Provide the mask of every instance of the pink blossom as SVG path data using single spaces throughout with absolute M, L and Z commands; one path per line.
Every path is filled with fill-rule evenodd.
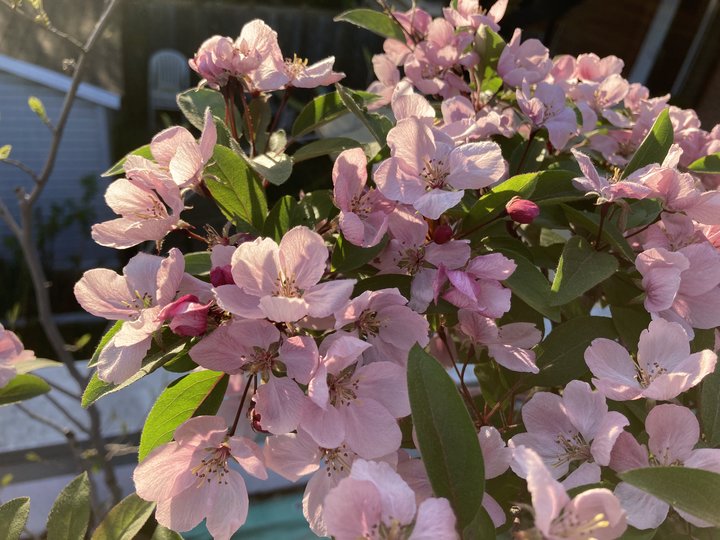
M 416 343 L 425 348 L 429 341 L 429 326 L 427 320 L 407 307 L 407 301 L 396 288 L 373 291 L 365 291 L 359 296 L 351 300 L 335 314 L 335 328 L 347 330 L 373 346 L 364 352 L 365 361 L 375 361 L 388 360 L 404 366 L 407 361 L 409 351 Z
M 267 475 L 260 450 L 255 443 L 242 437 L 228 435 L 226 425 L 222 418 L 215 416 L 199 416 L 186 421 L 175 430 L 174 441 L 154 449 L 135 469 L 133 477 L 137 493 L 143 499 L 157 503 L 155 516 L 159 524 L 176 531 L 189 531 L 205 519 L 208 530 L 215 540 L 229 540 L 233 533 L 245 523 L 248 510 L 248 496 L 245 483 L 240 473 L 230 466 L 232 462 L 239 464 L 246 472 L 260 479 L 266 479 Z
M 540 213 L 540 209 L 538 205 L 531 201 L 515 196 L 506 204 L 505 208 L 509 216 L 514 222 L 522 224 L 528 224 L 533 222 L 537 218 Z
M 329 253 L 321 236 L 304 226 L 298 226 L 286 232 L 279 245 L 270 238 L 259 238 L 251 242 L 246 242 L 237 247 L 232 257 L 232 276 L 237 287 L 227 285 L 216 288 L 217 301 L 224 309 L 246 318 L 265 318 L 279 322 L 294 322 L 307 316 L 320 318 L 330 316 L 347 301 L 356 280 L 344 279 L 318 283 L 324 274 Z
M 512 37 L 503 50 L 499 59 L 497 69 L 498 74 L 508 86 L 520 88 L 525 80 L 528 84 L 536 84 L 544 79 L 552 67 L 552 61 L 549 57 L 549 51 L 538 39 L 525 40 L 521 45 L 521 29 L 515 29 Z
M 621 180 L 615 178 L 609 179 L 600 176 L 588 156 L 572 148 L 571 151 L 577 162 L 584 176 L 573 179 L 573 183 L 577 188 L 590 194 L 594 194 L 598 196 L 597 204 L 614 201 L 620 198 L 642 199 L 652 195 L 653 190 L 642 183 L 643 176 L 647 169 L 642 169 L 633 173 L 626 178 Z
M 298 88 L 315 88 L 319 86 L 325 86 L 333 84 L 339 81 L 345 77 L 344 73 L 331 71 L 335 60 L 334 56 L 328 57 L 314 64 L 308 66 L 307 59 L 298 58 L 296 54 L 292 60 L 289 59 L 285 60 L 285 72 L 289 79 L 287 86 Z
M 576 466 L 563 482 L 565 488 L 600 482 L 600 466 L 607 466 L 610 461 L 610 453 L 618 437 L 629 423 L 623 414 L 608 410 L 605 398 L 600 392 L 593 392 L 587 383 L 576 380 L 570 382 L 564 389 L 562 397 L 548 392 L 538 392 L 522 407 L 522 418 L 527 432 L 516 435 L 508 442 L 511 447 L 526 446 L 536 452 L 543 460 L 553 478 L 559 479 L 567 475 L 571 465 Z M 522 471 L 514 470 L 521 476 Z
M 271 469 L 290 481 L 294 482 L 306 475 L 312 474 L 307 483 L 303 497 L 303 513 L 314 533 L 321 537 L 329 535 L 323 518 L 324 501 L 329 491 L 338 485 L 341 480 L 349 476 L 352 464 L 358 457 L 345 443 L 331 449 L 319 447 L 309 434 L 300 428 L 294 433 L 269 437 L 266 441 L 264 451 L 266 465 Z M 397 461 L 397 455 L 393 453 L 379 459 L 394 467 Z
M 664 248 L 653 248 L 640 253 L 636 260 L 637 269 L 643 277 L 642 284 L 646 292 L 645 305 L 647 310 L 664 318 L 681 324 L 689 336 L 693 334 L 693 328 L 709 329 L 720 326 L 720 253 L 709 242 L 690 244 L 672 253 Z
M 572 539 L 586 537 L 601 540 L 611 540 L 619 538 L 627 528 L 626 516 L 618 500 L 611 491 L 603 488 L 586 490 L 571 500 L 564 487 L 554 478 L 539 455 L 532 449 L 520 446 L 513 449 L 513 469 L 527 479 L 527 486 L 532 498 L 532 503 L 535 515 L 535 526 L 546 540 Z
M 319 351 L 319 366 L 308 386 L 308 395 L 310 399 L 304 411 L 300 424 L 322 448 L 335 448 L 345 442 L 351 450 L 364 458 L 372 459 L 397 451 L 401 442 L 401 433 L 396 419 L 409 415 L 410 411 L 404 368 L 392 362 L 381 361 L 358 367 L 353 370 L 347 370 L 370 345 L 354 337 L 337 333 L 324 340 Z M 309 342 L 308 346 L 313 348 L 314 342 Z
M 577 85 L 570 94 L 583 116 L 583 131 L 594 130 L 599 116 L 603 117 L 616 127 L 623 128 L 631 127 L 630 119 L 615 108 L 618 104 L 622 103 L 629 90 L 629 83 L 619 75 L 613 74 L 599 82 L 584 82 Z
M 237 60 L 234 66 L 236 77 L 244 80 L 249 92 L 268 92 L 281 89 L 290 81 L 290 77 L 286 71 L 283 56 L 277 41 L 277 33 L 261 20 L 256 19 L 244 25 L 239 36 L 234 44 Z
M 238 62 L 243 62 L 245 68 L 256 67 L 261 62 L 259 51 L 254 51 L 248 56 L 241 58 L 237 58 L 238 53 L 231 38 L 215 35 L 203 42 L 193 58 L 189 60 L 190 67 L 202 77 L 210 87 L 218 89 L 225 86 L 230 78 L 236 75 Z
M 595 339 L 585 352 L 585 360 L 594 377 L 593 384 L 608 398 L 620 401 L 637 399 L 641 397 L 660 400 L 672 399 L 699 383 L 705 376 L 713 372 L 717 358 L 716 354 L 709 350 L 690 354 L 689 338 L 681 325 L 661 319 L 656 319 L 641 333 L 636 363 L 625 349 L 615 342 L 604 338 Z
M 197 296 L 191 294 L 187 294 L 167 305 L 159 312 L 158 318 L 163 321 L 170 320 L 169 328 L 176 334 L 182 336 L 199 336 L 205 333 L 207 326 L 207 319 L 210 307 L 210 303 L 204 304 L 199 303 Z
M 498 318 L 505 314 L 510 308 L 511 291 L 503 286 L 500 282 L 508 278 L 516 270 L 516 263 L 499 253 L 493 253 L 476 257 L 469 262 L 464 270 L 452 270 L 442 267 L 438 273 L 434 285 L 434 292 L 435 298 L 440 296 L 459 308 L 473 311 L 492 319 Z M 446 282 L 449 286 L 443 293 Z
M 337 486 L 330 491 L 325 501 L 324 516 L 328 532 L 337 540 L 355 540 L 359 538 L 380 538 L 386 531 L 409 540 L 456 540 L 458 536 L 455 530 L 455 517 L 448 501 L 441 498 L 428 498 L 417 507 L 414 493 L 398 474 L 385 462 L 371 462 L 358 459 L 353 462 L 350 476 L 340 481 Z
M 465 189 L 477 189 L 494 184 L 505 175 L 505 165 L 499 146 L 492 142 L 468 143 L 455 147 L 452 141 L 440 132 L 431 128 L 417 118 L 407 118 L 398 123 L 388 134 L 387 141 L 391 151 L 391 157 L 380 164 L 373 175 L 380 192 L 389 199 L 414 206 L 425 217 L 436 219 L 444 212 L 460 202 Z
M 623 60 L 613 55 L 608 56 L 601 59 L 594 53 L 579 54 L 576 61 L 575 75 L 579 80 L 590 82 L 601 82 L 612 75 L 619 75 L 622 71 L 624 64 Z
M 516 131 L 516 114 L 510 109 L 504 109 L 487 105 L 477 112 L 470 101 L 462 95 L 443 100 L 441 104 L 443 123 L 438 129 L 453 140 L 457 144 L 479 139 L 486 139 L 493 135 L 502 135 L 510 138 Z
M 15 364 L 34 359 L 35 355 L 33 351 L 25 349 L 22 343 L 15 333 L 6 329 L 0 323 L 0 388 L 4 387 L 15 376 L 16 372 Z
M 244 373 L 247 377 L 256 375 L 265 382 L 258 389 L 255 395 L 256 411 L 260 416 L 260 423 L 263 429 L 277 434 L 290 432 L 297 427 L 307 399 L 297 383 L 308 384 L 317 366 L 317 356 L 307 349 L 306 341 L 313 341 L 308 337 L 290 337 L 280 345 L 280 333 L 273 324 L 262 320 L 236 320 L 220 326 L 191 349 L 190 356 L 195 362 L 204 367 L 229 373 Z M 287 377 L 277 375 L 280 368 L 286 369 Z
M 108 269 L 93 269 L 85 272 L 74 288 L 75 297 L 83 308 L 93 315 L 107 319 L 125 321 L 120 329 L 110 340 L 99 355 L 97 366 L 98 377 L 102 380 L 119 384 L 137 372 L 150 347 L 153 334 L 161 327 L 163 321 L 157 317 L 162 309 L 173 301 L 182 281 L 184 272 L 184 259 L 178 248 L 172 248 L 166 258 L 140 253 L 134 256 L 125 267 L 121 276 Z
M 385 54 L 379 54 L 373 56 L 372 60 L 373 70 L 377 80 L 370 84 L 367 91 L 378 95 L 380 98 L 375 100 L 368 105 L 368 110 L 375 110 L 390 103 L 394 91 L 397 85 L 400 81 L 400 73 L 397 66 L 389 56 Z
M 363 247 L 371 247 L 378 244 L 382 239 L 387 229 L 388 215 L 394 207 L 375 189 L 366 190 L 367 176 L 367 159 L 362 149 L 358 148 L 344 151 L 338 156 L 333 167 L 332 177 L 334 186 L 333 192 L 335 203 L 341 210 L 339 220 L 340 228 L 345 238 L 353 244 Z
M 509 467 L 512 459 L 512 450 L 507 447 L 502 437 L 496 428 L 492 426 L 482 426 L 478 435 L 483 457 L 485 477 L 487 481 L 503 474 Z M 505 513 L 495 499 L 485 491 L 482 503 L 492 520 L 496 528 L 501 526 L 505 523 L 506 519 Z
M 494 321 L 476 312 L 460 308 L 458 312 L 459 325 L 462 332 L 471 338 L 472 342 L 487 347 L 489 355 L 499 364 L 513 371 L 536 373 L 540 372 L 535 363 L 535 352 L 529 349 L 538 344 L 542 338 L 542 334 L 531 323 L 513 323 L 498 327 Z
M 217 138 L 217 132 L 209 106 L 205 111 L 203 131 L 198 142 L 185 127 L 177 126 L 168 128 L 154 136 L 150 144 L 150 150 L 156 162 L 162 167 L 169 170 L 172 180 L 181 188 L 195 188 L 201 180 L 204 167 L 212 157 Z
M 654 407 L 646 417 L 645 426 L 649 438 L 647 445 L 640 445 L 630 433 L 623 433 L 618 440 L 612 452 L 610 465 L 616 472 L 624 472 L 632 469 L 656 466 L 679 466 L 702 469 L 720 474 L 720 449 L 701 448 L 693 450 L 700 438 L 700 428 L 696 416 L 687 408 L 671 404 L 663 404 Z M 639 529 L 656 529 L 666 518 L 670 505 L 641 490 L 621 481 L 615 489 L 615 494 L 620 500 L 627 513 L 629 524 Z M 675 510 L 687 521 L 698 527 L 707 527 L 711 525 L 677 508 Z
M 231 268 L 232 256 L 235 250 L 235 246 L 215 245 L 211 251 L 211 262 L 210 281 L 213 287 L 217 288 L 226 285 L 234 285 Z
M 105 200 L 112 210 L 123 217 L 93 225 L 91 235 L 98 244 L 119 249 L 130 247 L 145 241 L 161 241 L 169 232 L 181 226 L 180 214 L 184 209 L 184 203 L 179 189 L 170 176 L 151 162 L 139 156 L 129 156 L 124 165 L 126 177 L 114 181 L 108 188 L 105 194 Z
M 493 31 L 498 32 L 500 28 L 498 24 L 504 15 L 507 8 L 508 0 L 498 0 L 485 12 L 480 5 L 478 0 L 458 0 L 456 8 L 450 7 L 443 8 L 443 17 L 457 27 L 462 27 L 467 26 L 476 30 L 482 25 L 488 25 Z
M 550 142 L 557 149 L 564 148 L 571 136 L 577 132 L 577 120 L 574 112 L 571 108 L 566 106 L 565 93 L 562 87 L 544 82 L 540 82 L 536 85 L 534 95 L 532 95 L 528 83 L 524 82 L 522 86 L 522 90 L 518 89 L 516 93 L 518 105 L 522 111 L 530 120 L 534 127 L 545 127 L 548 131 Z

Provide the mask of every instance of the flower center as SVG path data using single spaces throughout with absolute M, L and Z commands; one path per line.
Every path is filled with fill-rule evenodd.
M 322 448 L 323 456 L 326 466 L 326 473 L 329 478 L 338 473 L 345 476 L 349 473 L 353 459 L 346 445 L 344 443 L 339 447 L 331 449 Z
M 647 388 L 653 381 L 658 376 L 668 372 L 669 371 L 656 361 L 649 365 L 647 369 L 642 369 L 637 365 L 635 366 L 637 373 L 635 378 L 642 388 Z
M 289 74 L 294 78 L 295 78 L 304 72 L 308 64 L 308 59 L 304 59 L 294 54 L 292 59 L 286 58 L 285 61 L 285 67 Z
M 273 296 L 277 296 L 293 298 L 300 298 L 303 291 L 298 288 L 295 281 L 295 278 L 291 276 L 284 276 L 283 274 L 279 274 L 276 280 L 275 289 Z
M 378 320 L 376 311 L 364 310 L 355 324 L 362 337 L 376 336 L 378 334 L 381 327 L 381 321 Z
M 446 164 L 444 159 L 437 159 L 433 158 L 425 161 L 425 166 L 420 174 L 426 182 L 426 190 L 441 189 L 446 186 L 446 179 L 449 174 L 449 166 Z
M 268 350 L 260 347 L 253 347 L 253 351 L 250 356 L 243 356 L 244 363 L 242 367 L 243 370 L 253 375 L 260 373 L 270 373 L 277 358 L 277 343 Z
M 425 257 L 425 250 L 423 246 L 418 248 L 407 248 L 398 262 L 398 266 L 405 269 L 410 274 L 414 274 L 418 272 L 424 263 Z
M 372 205 L 366 193 L 362 194 L 356 195 L 351 199 L 350 204 L 351 211 L 361 217 L 364 217 L 370 214 L 373 210 Z
M 551 528 L 551 532 L 554 536 L 558 536 L 568 538 L 596 538 L 595 531 L 609 527 L 610 523 L 607 519 L 604 513 L 599 513 L 588 519 L 582 519 L 575 513 L 571 511 L 565 511 L 562 516 L 553 521 Z
M 557 460 L 553 465 L 556 467 L 565 463 L 569 463 L 573 461 L 587 461 L 589 462 L 593 460 L 589 445 L 580 433 L 575 433 L 568 436 L 564 434 L 559 434 L 556 438 L 557 444 L 565 451 L 558 456 Z
M 349 406 L 357 397 L 358 383 L 357 379 L 352 378 L 351 374 L 347 373 L 336 377 L 332 375 L 328 375 L 328 384 L 330 397 L 329 399 L 331 404 L 336 407 L 343 406 Z
M 227 485 L 228 483 L 225 477 L 229 472 L 227 462 L 230 455 L 230 448 L 224 444 L 216 448 L 210 447 L 206 448 L 206 457 L 202 459 L 201 463 L 192 469 L 192 473 L 198 478 L 198 487 L 206 481 L 209 483 L 215 481 L 219 484 Z

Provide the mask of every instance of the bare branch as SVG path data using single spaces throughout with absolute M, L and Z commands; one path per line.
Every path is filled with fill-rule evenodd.
M 45 19 L 45 22 L 40 22 L 31 14 L 21 9 L 18 9 L 17 5 L 13 4 L 10 0 L 0 0 L 10 11 L 36 24 L 40 27 L 55 35 L 59 38 L 62 39 L 81 51 L 85 50 L 82 43 L 74 37 L 60 30 L 51 24 L 49 20 Z
M 61 404 L 58 400 L 51 396 L 51 394 L 44 394 L 44 397 L 52 403 L 58 411 L 62 414 L 72 423 L 79 429 L 85 433 L 89 435 L 90 433 L 90 429 L 82 424 L 73 414 L 69 412 L 65 406 Z
M 7 224 L 11 231 L 16 237 L 19 241 L 21 237 L 22 233 L 19 225 L 12 215 L 4 202 L 0 198 L 0 218 Z
M 57 432 L 66 437 L 70 431 L 66 428 L 56 423 L 51 420 L 32 411 L 22 404 L 16 403 L 15 406 L 18 410 L 22 411 L 25 415 L 34 420 L 47 426 Z
M 21 161 L 9 158 L 4 159 L 0 161 L 0 163 L 4 163 L 15 167 L 22 171 L 32 178 L 36 184 L 39 180 L 39 175 L 31 168 L 22 162 Z

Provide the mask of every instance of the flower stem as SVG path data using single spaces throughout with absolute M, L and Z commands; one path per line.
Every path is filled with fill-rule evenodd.
M 256 379 L 256 375 L 251 375 L 253 376 L 249 377 L 245 385 L 238 409 L 235 416 L 233 424 L 230 430 L 228 435 L 232 436 L 235 434 L 239 421 L 240 416 L 243 409 L 246 398 L 251 384 L 254 379 Z

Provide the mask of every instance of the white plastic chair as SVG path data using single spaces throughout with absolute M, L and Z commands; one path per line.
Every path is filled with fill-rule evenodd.
M 178 51 L 170 49 L 162 49 L 153 53 L 149 61 L 148 78 L 148 124 L 150 129 L 154 128 L 156 110 L 178 110 L 176 99 L 177 94 L 189 87 L 189 65 L 186 57 Z

